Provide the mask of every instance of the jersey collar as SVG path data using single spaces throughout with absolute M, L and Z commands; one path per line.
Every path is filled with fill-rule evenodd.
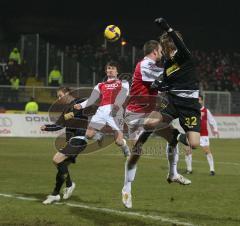
M 155 64 L 157 62 L 153 60 L 148 57 L 147 58 L 145 55 L 144 60 L 148 60 L 150 62 Z

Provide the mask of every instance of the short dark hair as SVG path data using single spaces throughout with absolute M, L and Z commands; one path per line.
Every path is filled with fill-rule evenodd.
M 68 92 L 70 93 L 71 91 L 72 90 L 68 87 L 62 87 L 64 86 L 60 87 L 56 90 L 58 91 L 62 91 L 64 94 Z
M 199 96 L 203 101 L 203 95 L 201 94 L 199 94 Z
M 118 72 L 119 75 L 120 73 L 120 68 L 119 64 L 115 61 L 112 61 L 112 60 L 108 62 L 107 63 L 105 66 L 105 71 L 109 65 L 111 67 L 116 67 L 116 68 Z
M 154 40 L 150 40 L 146 42 L 143 47 L 144 56 L 145 56 L 151 53 L 155 50 L 158 50 L 160 43 L 158 41 Z

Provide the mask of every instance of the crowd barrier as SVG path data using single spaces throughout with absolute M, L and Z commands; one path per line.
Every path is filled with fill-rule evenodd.
M 54 132 L 48 132 L 40 130 L 40 126 L 44 124 L 50 124 L 51 122 L 49 117 L 47 113 L 33 115 L 29 114 L 16 114 L 7 113 L 3 114 L 0 114 L 0 137 L 56 137 L 64 133 L 64 129 Z M 215 119 L 216 119 L 220 135 L 220 138 L 240 138 L 240 115 L 215 115 Z M 177 120 L 175 120 L 173 125 L 181 130 L 181 129 Z M 211 131 L 209 136 L 212 137 Z

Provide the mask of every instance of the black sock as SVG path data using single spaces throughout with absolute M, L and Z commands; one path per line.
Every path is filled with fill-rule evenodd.
M 72 182 L 69 172 L 66 179 L 66 187 L 71 187 L 72 186 Z
M 69 174 L 68 170 L 68 166 L 67 166 L 66 162 L 62 161 L 64 162 L 62 162 L 58 164 L 57 165 L 58 172 L 57 173 L 56 178 L 56 182 L 54 190 L 52 194 L 53 195 L 58 195 L 60 192 L 60 190 L 64 182 L 68 176 Z
M 147 140 L 148 138 L 152 133 L 152 131 L 144 131 L 139 137 L 136 143 L 133 148 L 133 152 L 140 154 L 141 150 L 141 149 L 143 145 Z
M 187 146 L 189 146 L 188 140 L 186 134 L 183 134 L 181 133 L 178 138 L 178 141 Z

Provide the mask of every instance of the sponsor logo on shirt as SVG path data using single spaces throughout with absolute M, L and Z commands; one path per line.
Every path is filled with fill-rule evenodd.
M 170 67 L 166 69 L 166 75 L 168 76 L 177 71 L 180 69 L 179 65 L 176 63 L 174 64 Z

